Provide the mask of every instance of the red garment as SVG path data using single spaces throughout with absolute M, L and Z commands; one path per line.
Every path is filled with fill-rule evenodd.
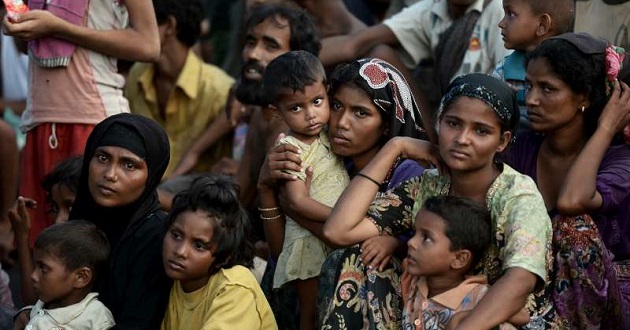
M 44 123 L 35 127 L 27 133 L 25 146 L 22 152 L 20 172 L 20 195 L 35 200 L 39 206 L 34 210 L 29 210 L 31 221 L 30 241 L 32 246 L 36 238 L 42 230 L 53 224 L 53 220 L 47 213 L 49 208 L 46 202 L 47 195 L 41 186 L 42 179 L 47 174 L 60 162 L 67 158 L 83 154 L 85 145 L 94 125 L 83 124 Z

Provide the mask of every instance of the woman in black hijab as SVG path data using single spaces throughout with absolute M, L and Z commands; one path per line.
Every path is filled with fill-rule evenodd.
M 130 114 L 120 114 L 109 117 L 95 127 L 88 139 L 85 150 L 80 183 L 70 219 L 85 219 L 94 223 L 105 232 L 112 248 L 108 268 L 97 281 L 95 288 L 100 294 L 100 299 L 113 313 L 118 329 L 158 329 L 167 303 L 171 283 L 164 271 L 161 259 L 161 248 L 166 222 L 166 214 L 160 211 L 156 189 L 169 162 L 169 143 L 166 133 L 157 123 L 144 117 Z

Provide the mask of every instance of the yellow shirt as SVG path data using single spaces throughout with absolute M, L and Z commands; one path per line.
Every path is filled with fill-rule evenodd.
M 251 271 L 243 266 L 235 266 L 228 269 L 222 269 L 210 278 L 207 285 L 193 292 L 185 293 L 182 289 L 179 281 L 175 281 L 169 297 L 169 303 L 160 330 L 187 330 L 194 329 L 209 330 L 240 329 L 257 330 L 255 329 L 274 330 L 278 329 L 276 322 L 270 307 L 260 287 Z
M 198 137 L 218 115 L 222 113 L 231 87 L 235 80 L 217 67 L 205 63 L 190 50 L 175 87 L 168 99 L 165 110 L 165 118 L 161 115 L 159 110 L 156 89 L 153 81 L 155 72 L 155 64 L 143 63 L 137 63 L 131 68 L 125 89 L 125 94 L 129 102 L 131 112 L 151 118 L 160 124 L 166 131 L 170 141 L 170 162 L 164 176 L 169 176 Z M 226 135 L 201 157 L 195 171 L 206 171 L 223 156 L 229 156 L 231 152 L 231 135 Z

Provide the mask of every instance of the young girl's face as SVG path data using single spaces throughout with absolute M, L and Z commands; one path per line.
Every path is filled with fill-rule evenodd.
M 54 219 L 54 223 L 58 223 L 65 222 L 68 220 L 70 212 L 76 196 L 76 193 L 71 190 L 67 185 L 60 183 L 55 183 L 51 188 L 49 199 L 50 207 L 50 216 Z
M 330 111 L 326 87 L 321 80 L 305 87 L 304 91 L 297 90 L 289 93 L 281 97 L 276 106 L 278 112 L 290 129 L 291 135 L 305 142 L 311 142 L 321 131 L 328 122 L 330 115 Z
M 450 104 L 441 117 L 439 124 L 438 136 L 440 155 L 451 171 L 462 172 L 476 171 L 492 165 L 495 154 L 504 150 L 512 136 L 510 132 L 502 132 L 501 124 L 495 112 L 484 102 L 478 99 L 465 96 L 460 96 Z
M 185 292 L 192 292 L 204 286 L 208 281 L 210 277 L 210 269 L 215 259 L 211 243 L 213 236 L 213 221 L 206 212 L 201 210 L 193 211 L 187 210 L 178 215 L 174 221 L 170 226 L 163 242 L 163 263 L 167 274 L 170 278 L 180 281 L 182 288 Z
M 364 155 L 371 157 L 380 149 L 380 142 L 385 131 L 385 126 L 380 112 L 368 94 L 360 88 L 348 83 L 338 87 L 334 94 L 331 104 L 332 111 L 329 126 L 329 132 L 332 148 L 335 154 L 342 156 L 355 158 Z

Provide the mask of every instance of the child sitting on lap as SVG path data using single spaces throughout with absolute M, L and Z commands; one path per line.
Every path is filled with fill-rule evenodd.
M 90 293 L 92 286 L 102 269 L 106 264 L 109 253 L 109 244 L 103 233 L 93 224 L 80 220 L 76 220 L 54 225 L 44 230 L 35 241 L 34 257 L 35 267 L 31 276 L 36 294 L 39 298 L 36 304 L 24 309 L 31 309 L 30 320 L 25 329 L 110 329 L 115 325 L 113 317 L 108 308 L 97 299 L 98 293 Z
M 481 258 L 491 242 L 491 220 L 489 212 L 480 204 L 469 199 L 453 196 L 443 196 L 428 198 L 416 217 L 415 234 L 408 242 L 408 252 L 402 286 L 404 302 L 403 317 L 403 329 L 425 330 L 453 328 L 467 315 L 466 311 L 472 310 L 488 290 L 487 280 L 485 276 L 467 276 Z M 508 321 L 516 325 L 523 325 L 529 322 L 528 310 L 522 309 Z M 511 324 L 501 324 L 500 329 L 515 329 Z

